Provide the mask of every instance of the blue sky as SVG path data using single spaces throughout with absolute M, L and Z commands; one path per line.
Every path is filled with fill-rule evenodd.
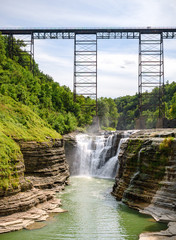
M 154 27 L 176 27 L 176 0 L 86 0 L 32 0 L 28 1 L 20 0 L 0 0 L 0 28 L 38 28 L 61 27 L 65 28 L 88 27 L 145 27 L 149 26 Z M 98 40 L 98 96 L 114 97 L 113 98 L 129 94 L 131 95 L 137 93 L 138 67 L 138 40 Z M 39 64 L 40 69 L 51 76 L 62 85 L 68 85 L 72 90 L 73 78 L 73 40 L 35 40 L 35 59 Z M 165 58 L 165 80 L 171 82 L 176 80 L 176 40 L 164 40 Z

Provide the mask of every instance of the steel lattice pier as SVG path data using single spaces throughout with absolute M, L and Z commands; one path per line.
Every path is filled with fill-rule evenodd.
M 148 109 L 149 106 L 146 104 L 147 100 L 146 98 L 149 96 L 148 93 L 151 92 L 150 97 L 152 93 L 152 90 L 157 88 L 158 91 L 154 93 L 155 95 L 155 107 L 158 106 L 159 110 L 159 118 L 164 117 L 163 97 L 164 79 L 164 69 L 163 46 L 163 39 L 162 34 L 140 34 L 139 39 L 139 72 L 138 85 L 139 101 L 139 105 L 140 115 L 142 115 L 142 112 Z
M 77 34 L 75 35 L 74 44 L 74 90 L 73 88 L 74 96 L 74 100 L 76 100 L 76 95 L 81 95 L 86 97 L 90 97 L 95 100 L 95 104 L 96 114 L 97 112 L 97 38 L 96 34 Z

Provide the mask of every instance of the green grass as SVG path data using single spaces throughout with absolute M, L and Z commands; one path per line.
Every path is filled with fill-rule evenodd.
M 109 131 L 116 131 L 116 129 L 111 127 L 101 127 L 102 130 Z
M 0 94 L 0 192 L 5 192 L 9 189 L 19 189 L 19 178 L 17 170 L 18 161 L 22 161 L 22 154 L 19 146 L 16 141 L 20 140 L 27 141 L 37 141 L 41 142 L 45 141 L 45 142 L 50 140 L 50 138 L 56 139 L 57 138 L 61 138 L 61 135 L 54 130 L 37 115 L 28 107 L 16 101 L 9 97 Z
M 17 188 L 18 186 L 19 178 L 18 180 L 18 175 L 17 171 L 16 166 L 19 161 L 18 157 L 20 157 L 21 153 L 19 145 L 13 140 L 9 137 L 8 137 L 3 133 L 0 130 L 0 189 L 5 191 L 6 190 L 11 186 L 13 188 Z
M 0 94 L 0 131 L 14 139 L 29 141 L 48 141 L 48 137 L 55 138 L 61 138 L 61 135 L 54 130 L 36 114 L 28 107 L 16 101 L 9 97 L 4 96 Z

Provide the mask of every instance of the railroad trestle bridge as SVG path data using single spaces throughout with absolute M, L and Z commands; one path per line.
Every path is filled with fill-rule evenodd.
M 138 87 L 139 105 L 140 117 L 145 107 L 143 102 L 143 96 L 146 91 L 150 91 L 156 87 L 158 88 L 158 92 L 156 96 L 159 112 L 159 118 L 164 117 L 164 107 L 163 103 L 164 85 L 164 56 L 163 39 L 176 39 L 176 28 L 152 28 L 148 27 L 146 28 L 86 28 L 82 29 L 80 28 L 73 29 L 61 28 L 39 29 L 0 29 L 1 34 L 9 36 L 9 47 L 10 57 L 13 58 L 13 40 L 15 36 L 28 36 L 28 40 L 23 40 L 25 44 L 29 47 L 27 53 L 31 55 L 30 60 L 27 64 L 33 72 L 34 68 L 34 40 L 39 39 L 70 39 L 74 40 L 74 68 L 73 87 L 74 99 L 76 100 L 76 95 L 81 95 L 95 99 L 96 105 L 95 103 L 96 112 L 97 114 L 97 43 L 99 39 L 138 39 L 139 43 L 139 52 L 138 75 Z

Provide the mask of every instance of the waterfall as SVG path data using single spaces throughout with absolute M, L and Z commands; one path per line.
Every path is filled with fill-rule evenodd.
M 132 132 L 130 131 L 125 131 L 122 135 L 120 141 L 118 137 L 121 136 L 117 133 L 111 133 L 110 135 L 106 136 L 107 135 L 94 136 L 86 134 L 80 134 L 76 136 L 77 146 L 77 154 L 76 158 L 77 160 L 75 166 L 78 169 L 79 175 L 83 175 L 104 178 L 115 178 L 118 166 L 118 157 L 121 151 L 121 147 L 122 143 L 126 142 L 129 136 Z

